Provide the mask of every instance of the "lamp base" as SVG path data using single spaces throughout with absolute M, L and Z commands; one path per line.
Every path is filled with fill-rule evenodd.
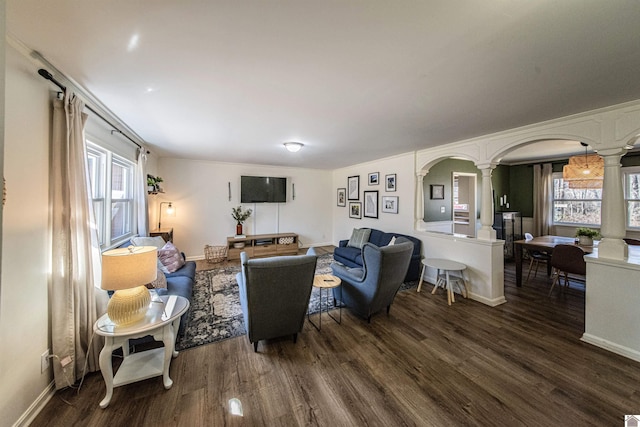
M 134 288 L 119 290 L 114 293 L 109 301 L 107 308 L 107 314 L 113 323 L 120 326 L 134 323 L 142 320 L 145 316 L 151 301 L 151 296 L 148 289 L 143 285 Z

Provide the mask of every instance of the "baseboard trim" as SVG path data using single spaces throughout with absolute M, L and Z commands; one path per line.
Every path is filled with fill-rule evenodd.
M 13 427 L 24 427 L 28 426 L 32 423 L 35 418 L 42 410 L 55 394 L 55 382 L 52 380 L 49 384 L 38 397 L 29 407 L 22 415 L 13 425 Z
M 469 293 L 468 297 L 473 300 L 482 303 L 491 307 L 494 307 L 503 304 L 507 302 L 505 297 L 503 296 L 502 296 L 498 298 L 491 299 L 484 297 L 478 295 L 473 293 Z
M 640 362 L 640 352 L 636 350 L 620 345 L 599 337 L 592 335 L 593 334 L 584 333 L 581 338 L 581 341 L 585 342 L 612 352 L 636 361 Z

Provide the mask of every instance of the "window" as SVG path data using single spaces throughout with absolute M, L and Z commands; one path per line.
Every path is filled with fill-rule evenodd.
M 630 229 L 640 229 L 640 167 L 635 167 L 631 168 L 625 168 L 623 173 L 624 179 L 624 188 L 625 200 L 627 208 L 627 222 L 626 227 Z
M 135 229 L 135 224 L 133 190 L 135 171 L 135 164 L 87 140 L 88 150 L 88 165 L 90 180 L 92 203 L 98 229 L 98 235 L 101 247 L 106 248 L 114 246 L 124 241 L 132 236 Z
M 570 188 L 567 182 L 562 179 L 562 173 L 553 173 L 553 224 L 600 226 L 601 222 L 601 209 L 602 189 L 598 188 Z

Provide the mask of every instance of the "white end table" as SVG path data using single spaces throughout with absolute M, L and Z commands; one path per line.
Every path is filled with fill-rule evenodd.
M 131 325 L 121 326 L 116 326 L 106 314 L 102 316 L 95 322 L 94 329 L 95 333 L 105 338 L 105 343 L 99 357 L 99 365 L 106 384 L 106 394 L 99 406 L 104 409 L 108 406 L 113 394 L 113 388 L 150 378 L 162 375 L 165 389 L 170 389 L 173 383 L 169 376 L 169 365 L 172 357 L 177 357 L 178 353 L 175 349 L 175 342 L 180 322 L 180 316 L 186 312 L 189 306 L 189 301 L 184 297 L 172 295 L 159 297 L 154 295 L 144 319 Z M 129 340 L 143 337 L 151 334 L 155 340 L 163 342 L 165 347 L 129 354 Z M 115 376 L 113 375 L 112 352 L 118 348 L 122 348 L 124 358 Z
M 439 286 L 447 289 L 447 293 L 448 305 L 455 301 L 455 295 L 453 291 L 453 284 L 461 285 L 461 292 L 463 292 L 463 296 L 466 298 L 468 294 L 468 290 L 466 281 L 463 275 L 463 271 L 466 269 L 466 265 L 459 262 L 444 259 L 428 258 L 422 260 L 423 267 L 417 291 L 420 292 L 425 272 L 427 267 L 437 268 L 436 283 L 431 293 L 434 294 Z M 460 275 L 451 275 L 450 272 L 458 272 Z M 442 269 L 443 273 L 439 273 Z

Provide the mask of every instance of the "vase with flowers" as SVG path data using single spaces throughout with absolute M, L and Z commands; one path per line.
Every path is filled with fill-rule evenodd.
M 251 216 L 252 210 L 248 209 L 244 210 L 241 205 L 236 207 L 237 208 L 232 208 L 232 216 L 234 220 L 236 220 L 237 225 L 236 226 L 236 235 L 243 235 L 243 222 L 247 220 Z

